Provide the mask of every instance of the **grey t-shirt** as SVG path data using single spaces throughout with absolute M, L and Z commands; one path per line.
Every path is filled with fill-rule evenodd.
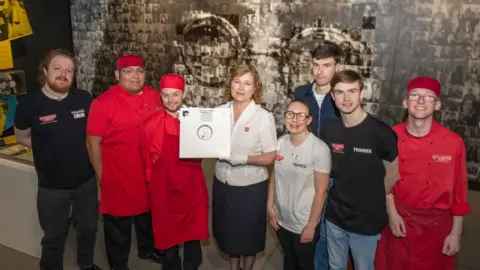
M 275 177 L 275 187 L 274 206 L 279 216 L 279 222 L 282 227 L 294 233 L 300 234 L 303 228 L 307 225 L 311 210 L 312 203 L 315 195 L 314 176 L 314 172 L 330 173 L 331 167 L 331 157 L 329 148 L 325 143 L 312 134 L 300 145 L 296 147 L 292 146 L 290 142 L 290 135 L 287 134 L 278 139 L 277 156 L 274 169 Z

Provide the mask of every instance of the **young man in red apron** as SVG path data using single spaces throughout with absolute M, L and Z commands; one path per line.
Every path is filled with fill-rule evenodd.
M 387 207 L 389 218 L 389 224 L 382 233 L 381 238 L 377 251 L 375 269 L 380 270 L 454 270 L 456 266 L 456 254 L 460 248 L 460 238 L 462 230 L 463 216 L 471 212 L 467 199 L 468 183 L 465 149 L 464 144 L 460 136 L 437 123 L 433 119 L 433 112 L 440 109 L 440 98 L 441 84 L 435 79 L 424 77 L 418 77 L 408 81 L 407 96 L 403 103 L 404 108 L 408 110 L 408 117 L 406 122 L 393 128 L 398 136 L 399 163 L 400 177 L 393 189 L 391 194 L 387 195 Z
M 135 55 L 128 55 L 118 58 L 115 74 L 118 84 L 112 87 L 94 100 L 91 106 L 87 124 L 87 147 L 91 162 L 95 170 L 101 190 L 100 210 L 103 216 L 106 252 L 110 268 L 117 270 L 127 270 L 131 243 L 131 228 L 134 223 L 138 246 L 138 256 L 143 259 L 150 259 L 160 264 L 162 258 L 154 251 L 149 198 L 147 184 L 139 150 L 138 141 L 144 121 L 162 106 L 158 91 L 145 85 L 145 72 L 142 58 Z
M 184 78 L 176 74 L 167 74 L 161 78 L 160 83 L 161 98 L 165 107 L 146 120 L 140 140 L 140 147 L 149 185 L 151 201 L 155 248 L 165 250 L 163 270 L 197 270 L 202 262 L 202 253 L 200 240 L 209 239 L 208 220 L 208 194 L 200 159 L 179 159 L 179 139 L 180 125 L 178 117 L 178 110 L 182 107 L 186 92 L 184 92 L 185 85 Z M 179 246 L 182 242 L 184 246 L 184 254 L 183 269 L 179 253 Z

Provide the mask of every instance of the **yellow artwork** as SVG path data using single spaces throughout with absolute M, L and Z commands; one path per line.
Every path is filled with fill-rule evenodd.
M 7 147 L 3 148 L 0 148 L 0 153 L 2 154 L 13 155 L 17 155 L 22 153 L 26 153 L 27 151 L 27 147 L 20 145 L 14 145 L 12 146 Z
M 0 138 L 0 146 L 15 144 L 17 143 L 17 140 L 15 135 L 11 135 L 9 136 L 5 136 L 7 137 Z M 29 149 L 28 147 L 27 151 L 28 153 L 28 149 Z
M 12 69 L 13 67 L 13 58 L 12 56 L 11 45 L 9 40 L 4 40 L 6 41 L 0 41 L 0 70 L 8 69 Z
M 24 6 L 23 0 L 0 0 L 0 41 L 16 39 L 32 34 L 32 29 L 28 17 L 27 13 Z
M 5 101 L 1 101 L 0 99 L 0 136 L 2 135 L 4 126 L 7 118 L 8 107 L 8 103 L 5 99 Z

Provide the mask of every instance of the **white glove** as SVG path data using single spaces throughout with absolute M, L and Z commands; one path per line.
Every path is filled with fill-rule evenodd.
M 224 160 L 230 164 L 230 165 L 235 166 L 242 166 L 247 164 L 248 159 L 248 155 L 233 155 L 229 158 L 228 158 Z

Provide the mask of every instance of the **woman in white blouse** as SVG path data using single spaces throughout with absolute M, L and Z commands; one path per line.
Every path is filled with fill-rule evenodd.
M 230 256 L 230 270 L 240 269 L 240 261 L 244 270 L 252 270 L 257 253 L 261 252 L 265 249 L 266 231 L 266 212 L 268 172 L 265 166 L 273 163 L 276 155 L 277 138 L 273 115 L 257 103 L 261 103 L 262 89 L 258 72 L 253 66 L 242 64 L 232 68 L 226 84 L 226 95 L 231 101 L 219 106 L 230 108 L 232 113 L 231 158 L 223 160 L 218 160 L 215 165 L 215 177 L 213 187 L 212 220 L 213 234 L 221 251 Z
M 308 106 L 300 101 L 294 101 L 288 105 L 287 110 L 284 114 L 284 120 L 288 133 L 278 140 L 277 154 L 273 173 L 270 180 L 267 209 L 270 221 L 277 233 L 277 237 L 284 252 L 284 269 L 314 270 L 314 260 L 315 248 L 319 235 L 319 223 L 326 197 L 331 166 L 331 157 L 329 147 L 309 131 L 308 127 L 312 120 Z

